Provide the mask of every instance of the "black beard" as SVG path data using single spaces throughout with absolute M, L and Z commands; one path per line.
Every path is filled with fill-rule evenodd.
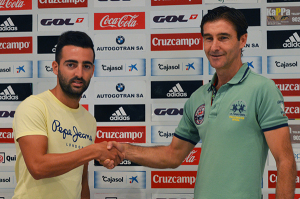
M 58 72 L 58 77 L 60 86 L 62 90 L 69 98 L 74 99 L 80 99 L 83 93 L 84 92 L 86 91 L 89 85 L 90 81 L 87 82 L 82 78 L 75 77 L 73 78 L 68 82 L 67 81 L 61 74 L 62 73 Z M 81 90 L 79 91 L 74 91 L 71 86 L 71 83 L 75 80 L 79 80 L 83 82 L 83 86 Z

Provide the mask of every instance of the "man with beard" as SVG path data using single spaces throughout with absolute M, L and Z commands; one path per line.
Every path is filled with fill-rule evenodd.
M 94 159 L 104 162 L 111 168 L 118 164 L 122 161 L 122 155 L 115 149 L 108 151 L 106 142 L 94 144 L 96 132 L 96 122 L 93 116 L 79 104 L 82 94 L 88 87 L 94 72 L 94 64 L 95 55 L 91 38 L 85 33 L 77 31 L 69 31 L 62 34 L 58 41 L 55 56 L 55 61 L 52 62 L 53 71 L 57 76 L 57 83 L 56 87 L 37 95 L 33 95 L 24 100 L 18 107 L 15 114 L 13 123 L 14 137 L 16 145 L 17 157 L 15 168 L 17 183 L 13 199 L 52 199 L 56 198 L 89 199 L 90 195 L 88 183 L 88 162 Z

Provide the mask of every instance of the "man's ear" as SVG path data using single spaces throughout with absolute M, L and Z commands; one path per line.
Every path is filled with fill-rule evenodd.
M 55 61 L 53 61 L 52 64 L 53 73 L 56 75 L 58 75 L 58 63 Z
M 240 37 L 240 47 L 241 49 L 246 45 L 247 41 L 248 34 L 246 33 Z

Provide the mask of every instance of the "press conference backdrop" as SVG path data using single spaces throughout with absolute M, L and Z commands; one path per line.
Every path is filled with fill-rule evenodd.
M 32 94 L 37 94 L 56 86 L 56 77 L 52 72 L 51 64 L 54 59 L 54 54 L 58 36 L 66 30 L 81 30 L 89 34 L 94 41 L 96 57 L 95 64 L 95 73 L 89 88 L 84 94 L 80 102 L 96 119 L 98 128 L 95 142 L 108 141 L 128 142 L 144 146 L 165 145 L 170 143 L 177 125 L 182 115 L 184 103 L 197 88 L 209 82 L 215 71 L 210 65 L 205 55 L 199 26 L 203 15 L 217 6 L 225 5 L 239 9 L 244 13 L 249 24 L 249 34 L 247 43 L 244 48 L 242 60 L 254 71 L 273 80 L 282 92 L 285 100 L 285 111 L 289 119 L 289 125 L 296 163 L 300 164 L 300 46 L 300 0 L 120 0 L 0 0 L 0 178 L 0 198 L 11 199 L 16 183 L 14 169 L 16 154 L 12 131 L 12 122 L 16 108 L 22 100 Z M 192 198 L 198 162 L 201 157 L 201 140 L 177 169 L 150 169 L 125 160 L 113 170 L 108 170 L 92 160 L 89 165 L 89 182 L 92 199 L 123 199 Z M 261 186 L 264 199 L 274 198 L 277 175 L 275 161 L 271 154 L 269 153 Z M 300 173 L 299 170 L 296 185 L 296 198 L 300 198 Z M 77 144 L 69 143 L 73 148 L 78 148 Z

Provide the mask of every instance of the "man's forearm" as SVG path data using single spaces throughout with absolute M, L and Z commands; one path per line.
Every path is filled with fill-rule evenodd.
M 294 199 L 294 197 L 296 178 L 297 174 L 295 161 L 291 161 L 293 160 L 289 161 L 288 161 L 280 163 L 277 166 L 277 175 L 276 194 L 276 199 Z
M 149 167 L 156 168 L 174 168 L 178 167 L 181 163 L 180 161 L 177 161 L 177 158 L 172 158 L 172 153 L 168 148 L 167 146 L 142 147 L 128 144 L 126 144 L 125 155 L 125 159 L 127 159 L 137 164 Z

